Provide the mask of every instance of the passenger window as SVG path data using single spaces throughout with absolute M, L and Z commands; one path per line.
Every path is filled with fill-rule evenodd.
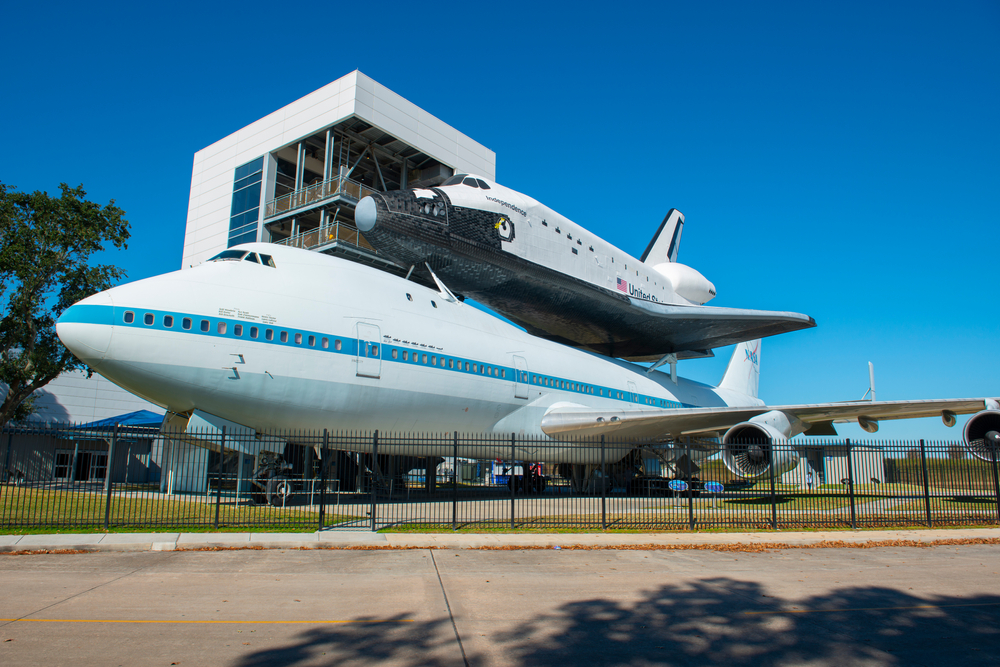
M 144 316 L 144 325 L 150 326 L 154 324 L 155 319 L 154 315 L 150 313 L 146 313 Z
M 311 335 L 310 335 L 307 340 L 308 344 L 311 348 L 315 346 L 315 336 Z
M 448 367 L 449 369 L 453 369 L 454 367 L 454 360 L 452 359 L 448 359 Z
M 378 357 L 379 355 L 379 346 L 376 344 L 371 346 L 371 356 L 374 357 Z
M 255 340 L 258 336 L 258 328 L 256 327 L 251 327 L 250 330 L 250 338 Z
M 437 357 L 435 356 L 431 356 L 431 365 L 437 366 Z
M 192 322 L 191 318 L 183 318 L 182 321 L 182 328 L 186 330 L 190 330 L 192 326 Z
M 324 336 L 321 340 L 321 345 L 323 349 L 328 349 L 329 347 L 329 339 L 325 337 Z
M 273 330 L 269 329 L 268 328 L 265 332 L 265 339 L 269 341 L 273 340 L 274 336 L 274 334 Z
M 340 351 L 342 348 L 342 342 L 340 339 L 336 339 L 335 342 L 335 350 Z
M 276 268 L 275 264 L 273 260 L 272 256 L 264 254 L 260 254 L 260 263 L 271 267 Z
M 409 357 L 409 355 L 408 351 L 403 350 L 402 355 L 403 361 L 408 361 Z
M 393 349 L 391 353 L 391 356 L 394 360 L 398 358 L 398 351 L 395 349 Z
M 465 362 L 464 365 L 464 369 L 467 373 L 470 369 L 470 365 L 469 362 Z
M 477 364 L 472 364 L 472 371 L 473 373 L 477 373 L 478 372 L 478 368 Z
M 505 369 L 501 369 L 500 374 L 501 372 L 501 378 L 505 378 Z
M 296 345 L 301 345 L 302 341 L 302 334 L 300 333 L 295 333 L 294 337 L 294 341 Z
M 288 341 L 288 332 L 286 331 L 281 331 L 279 336 L 280 342 L 285 343 Z
M 258 263 L 257 255 L 256 254 L 251 252 L 251 253 L 246 254 L 248 255 L 244 258 L 244 261 L 249 261 L 254 263 Z
M 131 311 L 126 311 L 124 314 L 124 322 L 130 324 L 134 321 L 134 313 Z
M 164 327 L 168 328 L 172 328 L 173 324 L 173 317 L 169 315 L 165 315 L 167 316 L 164 316 L 163 321 Z
M 243 326 L 240 324 L 235 324 L 233 330 L 234 336 L 241 337 L 242 337 L 243 331 Z
M 221 321 L 217 323 L 217 332 L 220 334 L 225 334 L 227 330 L 227 323 Z
M 201 331 L 204 332 L 208 332 L 210 328 L 210 324 L 208 320 L 201 320 L 200 327 Z
M 427 355 L 423 353 L 422 358 L 422 363 L 426 365 L 428 361 Z

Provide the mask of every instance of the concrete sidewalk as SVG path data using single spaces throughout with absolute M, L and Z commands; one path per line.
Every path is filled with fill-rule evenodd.
M 502 547 L 549 548 L 578 546 L 625 547 L 636 545 L 678 546 L 780 543 L 792 545 L 808 545 L 826 542 L 843 542 L 861 545 L 872 543 L 901 540 L 928 543 L 942 540 L 1000 538 L 1000 528 L 794 532 L 698 533 L 609 533 L 547 534 L 379 533 L 341 530 L 306 533 L 143 533 L 0 535 L 0 552 L 50 550 L 121 551 L 162 551 L 211 548 L 279 549 L 286 548 L 348 548 L 352 547 L 473 549 L 483 547 Z

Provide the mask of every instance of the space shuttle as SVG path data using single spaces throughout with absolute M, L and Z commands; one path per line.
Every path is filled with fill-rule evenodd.
M 685 217 L 671 208 L 640 258 L 632 256 L 536 200 L 479 176 L 459 173 L 436 187 L 376 193 L 361 200 L 355 211 L 355 223 L 373 248 L 405 267 L 426 274 L 458 298 L 469 297 L 485 305 L 539 337 L 616 358 L 664 363 L 710 355 L 714 348 L 816 326 L 811 316 L 795 313 L 705 306 L 716 294 L 715 286 L 697 270 L 676 261 Z

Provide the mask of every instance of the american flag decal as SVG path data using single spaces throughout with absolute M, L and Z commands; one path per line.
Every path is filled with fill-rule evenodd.
M 620 278 L 617 278 L 617 289 L 622 292 L 628 293 L 628 283 Z

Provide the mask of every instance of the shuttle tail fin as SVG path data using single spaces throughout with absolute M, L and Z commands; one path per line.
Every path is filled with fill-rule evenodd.
M 736 346 L 725 373 L 718 387 L 740 393 L 754 398 L 758 397 L 760 366 L 761 339 L 741 343 Z
M 641 261 L 647 264 L 654 265 L 666 262 L 676 262 L 684 220 L 684 215 L 676 209 L 671 208 L 668 212 L 650 243 L 641 257 Z

